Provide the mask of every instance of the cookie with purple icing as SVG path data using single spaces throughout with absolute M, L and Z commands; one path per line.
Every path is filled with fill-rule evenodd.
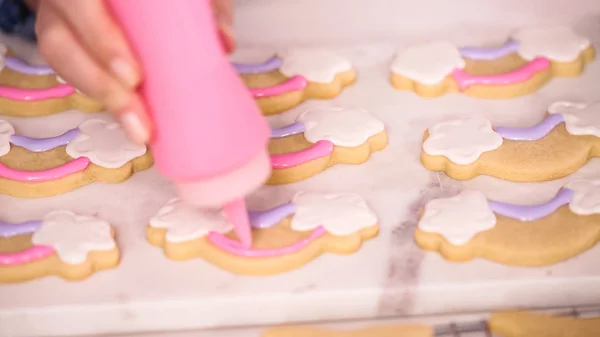
M 572 183 L 560 190 L 553 198 L 542 204 L 530 205 L 519 205 L 489 200 L 479 191 L 465 191 L 454 197 L 433 200 L 426 204 L 415 232 L 415 238 L 418 245 L 425 250 L 437 251 L 445 258 L 452 261 L 466 261 L 478 257 L 508 265 L 531 266 L 551 265 L 574 257 L 594 246 L 600 239 L 600 180 L 580 180 Z
M 363 198 L 354 194 L 324 194 L 307 192 L 297 194 L 290 203 L 286 203 L 265 211 L 250 211 L 249 215 L 253 233 L 253 247 L 246 248 L 237 240 L 232 226 L 219 210 L 201 210 L 189 207 L 177 199 L 171 200 L 151 219 L 147 231 L 147 239 L 152 245 L 162 248 L 167 257 L 174 260 L 184 260 L 200 258 L 219 267 L 237 274 L 266 275 L 281 273 L 298 268 L 325 253 L 349 254 L 358 250 L 364 241 L 377 236 L 379 229 L 377 216 L 368 206 Z

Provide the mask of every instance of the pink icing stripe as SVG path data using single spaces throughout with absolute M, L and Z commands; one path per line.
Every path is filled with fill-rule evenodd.
M 24 101 L 35 101 L 56 98 L 60 98 L 68 96 L 75 93 L 75 89 L 71 86 L 66 84 L 60 84 L 53 87 L 48 88 L 44 89 L 26 89 L 2 86 L 0 86 L 0 97 L 1 97 L 13 100 Z
M 262 250 L 245 248 L 237 241 L 230 239 L 219 233 L 211 232 L 208 237 L 211 242 L 216 246 L 232 254 L 247 257 L 271 257 L 292 254 L 301 250 L 307 246 L 313 241 L 323 236 L 326 232 L 323 226 L 319 226 L 313 231 L 309 237 L 286 247 L 275 249 L 266 249 Z
M 23 251 L 12 253 L 4 253 L 0 254 L 0 266 L 5 266 L 18 265 L 27 263 L 42 259 L 50 256 L 54 253 L 54 249 L 49 246 L 34 246 L 30 248 Z
M 39 182 L 55 180 L 86 169 L 89 166 L 90 162 L 89 158 L 85 157 L 81 157 L 76 159 L 58 167 L 46 170 L 38 171 L 21 171 L 12 169 L 0 163 L 0 177 L 16 181 L 31 182 Z
M 300 151 L 291 153 L 271 155 L 271 164 L 273 169 L 282 169 L 297 166 L 310 161 L 316 159 L 330 155 L 333 151 L 334 145 L 331 141 L 321 140 L 316 143 L 310 148 Z
M 455 69 L 452 74 L 460 89 L 466 89 L 473 85 L 479 84 L 484 85 L 506 85 L 524 82 L 532 77 L 537 72 L 547 69 L 550 65 L 550 61 L 546 58 L 542 57 L 538 57 L 533 60 L 521 68 L 505 74 L 497 75 L 484 75 L 480 76 L 468 74 L 463 69 Z
M 306 79 L 303 76 L 297 75 L 288 79 L 287 81 L 277 85 L 268 87 L 260 88 L 253 88 L 249 89 L 254 98 L 259 98 L 276 96 L 287 93 L 293 91 L 298 91 L 304 89 L 308 83 Z

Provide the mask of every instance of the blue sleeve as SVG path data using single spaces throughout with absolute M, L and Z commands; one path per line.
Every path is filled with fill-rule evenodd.
M 17 35 L 30 40 L 35 40 L 35 19 L 36 21 L 35 13 L 28 8 L 22 0 L 0 0 L 0 31 L 7 34 Z

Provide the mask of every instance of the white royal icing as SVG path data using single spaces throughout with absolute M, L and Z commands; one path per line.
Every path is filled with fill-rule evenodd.
M 120 124 L 96 119 L 85 121 L 79 126 L 80 134 L 71 142 L 66 147 L 66 153 L 73 158 L 84 157 L 89 158 L 91 162 L 102 167 L 111 169 L 120 168 L 128 162 L 146 153 L 146 147 L 135 143 L 129 139 Z
M 112 233 L 111 227 L 109 223 L 93 217 L 77 215 L 69 211 L 56 211 L 48 214 L 43 218 L 41 228 L 32 235 L 32 244 L 39 245 L 51 246 L 56 252 L 58 256 L 63 262 L 71 264 L 79 264 L 85 262 L 90 251 L 106 251 L 114 249 L 116 245 Z
M 428 129 L 429 135 L 423 144 L 423 148 L 424 152 L 430 155 L 440 155 L 444 156 L 454 163 L 461 165 L 467 165 L 476 161 L 483 153 L 497 149 L 502 145 L 503 141 L 502 137 L 492 129 L 491 121 L 477 115 L 466 118 L 440 123 L 433 126 Z
M 188 205 L 177 199 L 172 199 L 164 206 L 159 211 L 150 221 L 150 226 L 156 228 L 167 228 L 166 237 L 167 241 L 176 243 L 189 241 L 204 237 L 211 232 L 225 233 L 229 231 L 233 228 L 223 213 L 217 210 L 201 210 Z
M 496 223 L 496 219 L 495 215 L 489 206 L 488 200 L 481 192 L 475 191 L 464 191 L 456 196 L 448 198 L 435 199 L 427 203 L 423 215 L 420 220 L 418 225 L 421 230 L 427 232 L 432 232 L 440 234 L 449 242 L 454 245 L 461 245 L 465 244 L 473 238 L 476 234 L 493 228 Z
M 600 213 L 600 180 L 580 180 L 570 183 L 567 187 L 574 192 L 573 196 L 569 204 L 569 207 L 572 212 L 581 215 L 588 215 Z
M 527 60 L 531 60 L 537 57 L 545 57 L 551 60 L 561 62 L 570 62 L 576 60 L 581 53 L 590 46 L 590 42 L 587 38 L 577 35 L 570 27 L 564 26 L 548 26 L 546 27 L 540 27 L 528 28 L 517 31 L 512 36 L 513 39 L 519 42 L 519 48 L 518 52 L 520 56 Z
M 548 109 L 549 114 L 561 114 L 564 120 L 566 130 L 573 135 L 590 135 L 600 137 L 600 103 L 596 102 L 596 103 L 589 104 L 562 101 L 553 103 Z
M 298 49 L 288 49 L 287 51 L 278 53 L 278 56 L 282 58 L 282 64 L 279 71 L 287 77 L 291 77 L 297 75 L 301 75 L 311 82 L 322 83 L 330 83 L 334 81 L 336 75 L 348 71 L 352 69 L 352 64 L 347 60 L 331 52 L 324 50 Z
M 15 131 L 12 125 L 8 122 L 4 120 L 0 120 L 0 156 L 4 156 L 5 155 L 10 151 L 11 147 L 10 142 L 11 136 L 15 134 Z
M 330 141 L 336 145 L 343 146 L 354 147 L 362 145 L 372 136 L 376 135 L 384 130 L 384 124 L 374 116 L 365 110 L 361 109 L 350 109 L 339 107 L 323 107 L 309 110 L 304 112 L 298 117 L 298 121 L 303 123 L 305 128 L 304 135 L 308 141 L 315 143 L 321 140 L 326 140 Z
M 391 71 L 396 74 L 409 78 L 422 84 L 433 85 L 440 82 L 455 69 L 461 69 L 465 67 L 465 62 L 461 56 L 458 48 L 449 42 L 441 41 L 438 41 L 410 47 L 406 49 L 399 50 L 391 66 Z
M 355 194 L 325 194 L 305 192 L 300 192 L 294 196 L 293 202 L 296 206 L 296 211 L 291 221 L 291 226 L 293 230 L 304 231 L 313 230 L 322 225 L 328 233 L 338 236 L 348 235 L 377 224 L 377 216 L 368 206 L 363 198 Z

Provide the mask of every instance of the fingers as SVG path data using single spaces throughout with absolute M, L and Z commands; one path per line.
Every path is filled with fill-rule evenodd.
M 227 53 L 233 52 L 235 48 L 235 41 L 234 34 L 232 26 L 233 22 L 233 6 L 231 0 L 212 0 L 213 11 L 215 15 L 216 22 L 218 27 L 220 37 L 223 47 Z
M 140 70 L 126 39 L 119 27 L 114 22 L 103 1 L 57 0 L 49 2 L 55 10 L 73 30 L 79 40 L 90 53 L 103 67 L 109 71 L 127 87 L 134 88 L 138 85 L 141 79 Z
M 65 80 L 89 96 L 103 103 L 107 109 L 116 115 L 131 138 L 135 141 L 141 143 L 146 143 L 150 137 L 151 124 L 140 99 L 132 87 L 126 85 L 117 77 L 105 68 L 105 64 L 99 60 L 100 58 L 94 55 L 93 50 L 87 49 L 64 18 L 51 4 L 51 0 L 41 1 L 36 27 L 36 31 L 38 38 L 38 46 L 42 55 L 53 69 Z M 112 37 L 106 36 L 109 41 Z M 87 0 L 82 2 L 93 2 Z

